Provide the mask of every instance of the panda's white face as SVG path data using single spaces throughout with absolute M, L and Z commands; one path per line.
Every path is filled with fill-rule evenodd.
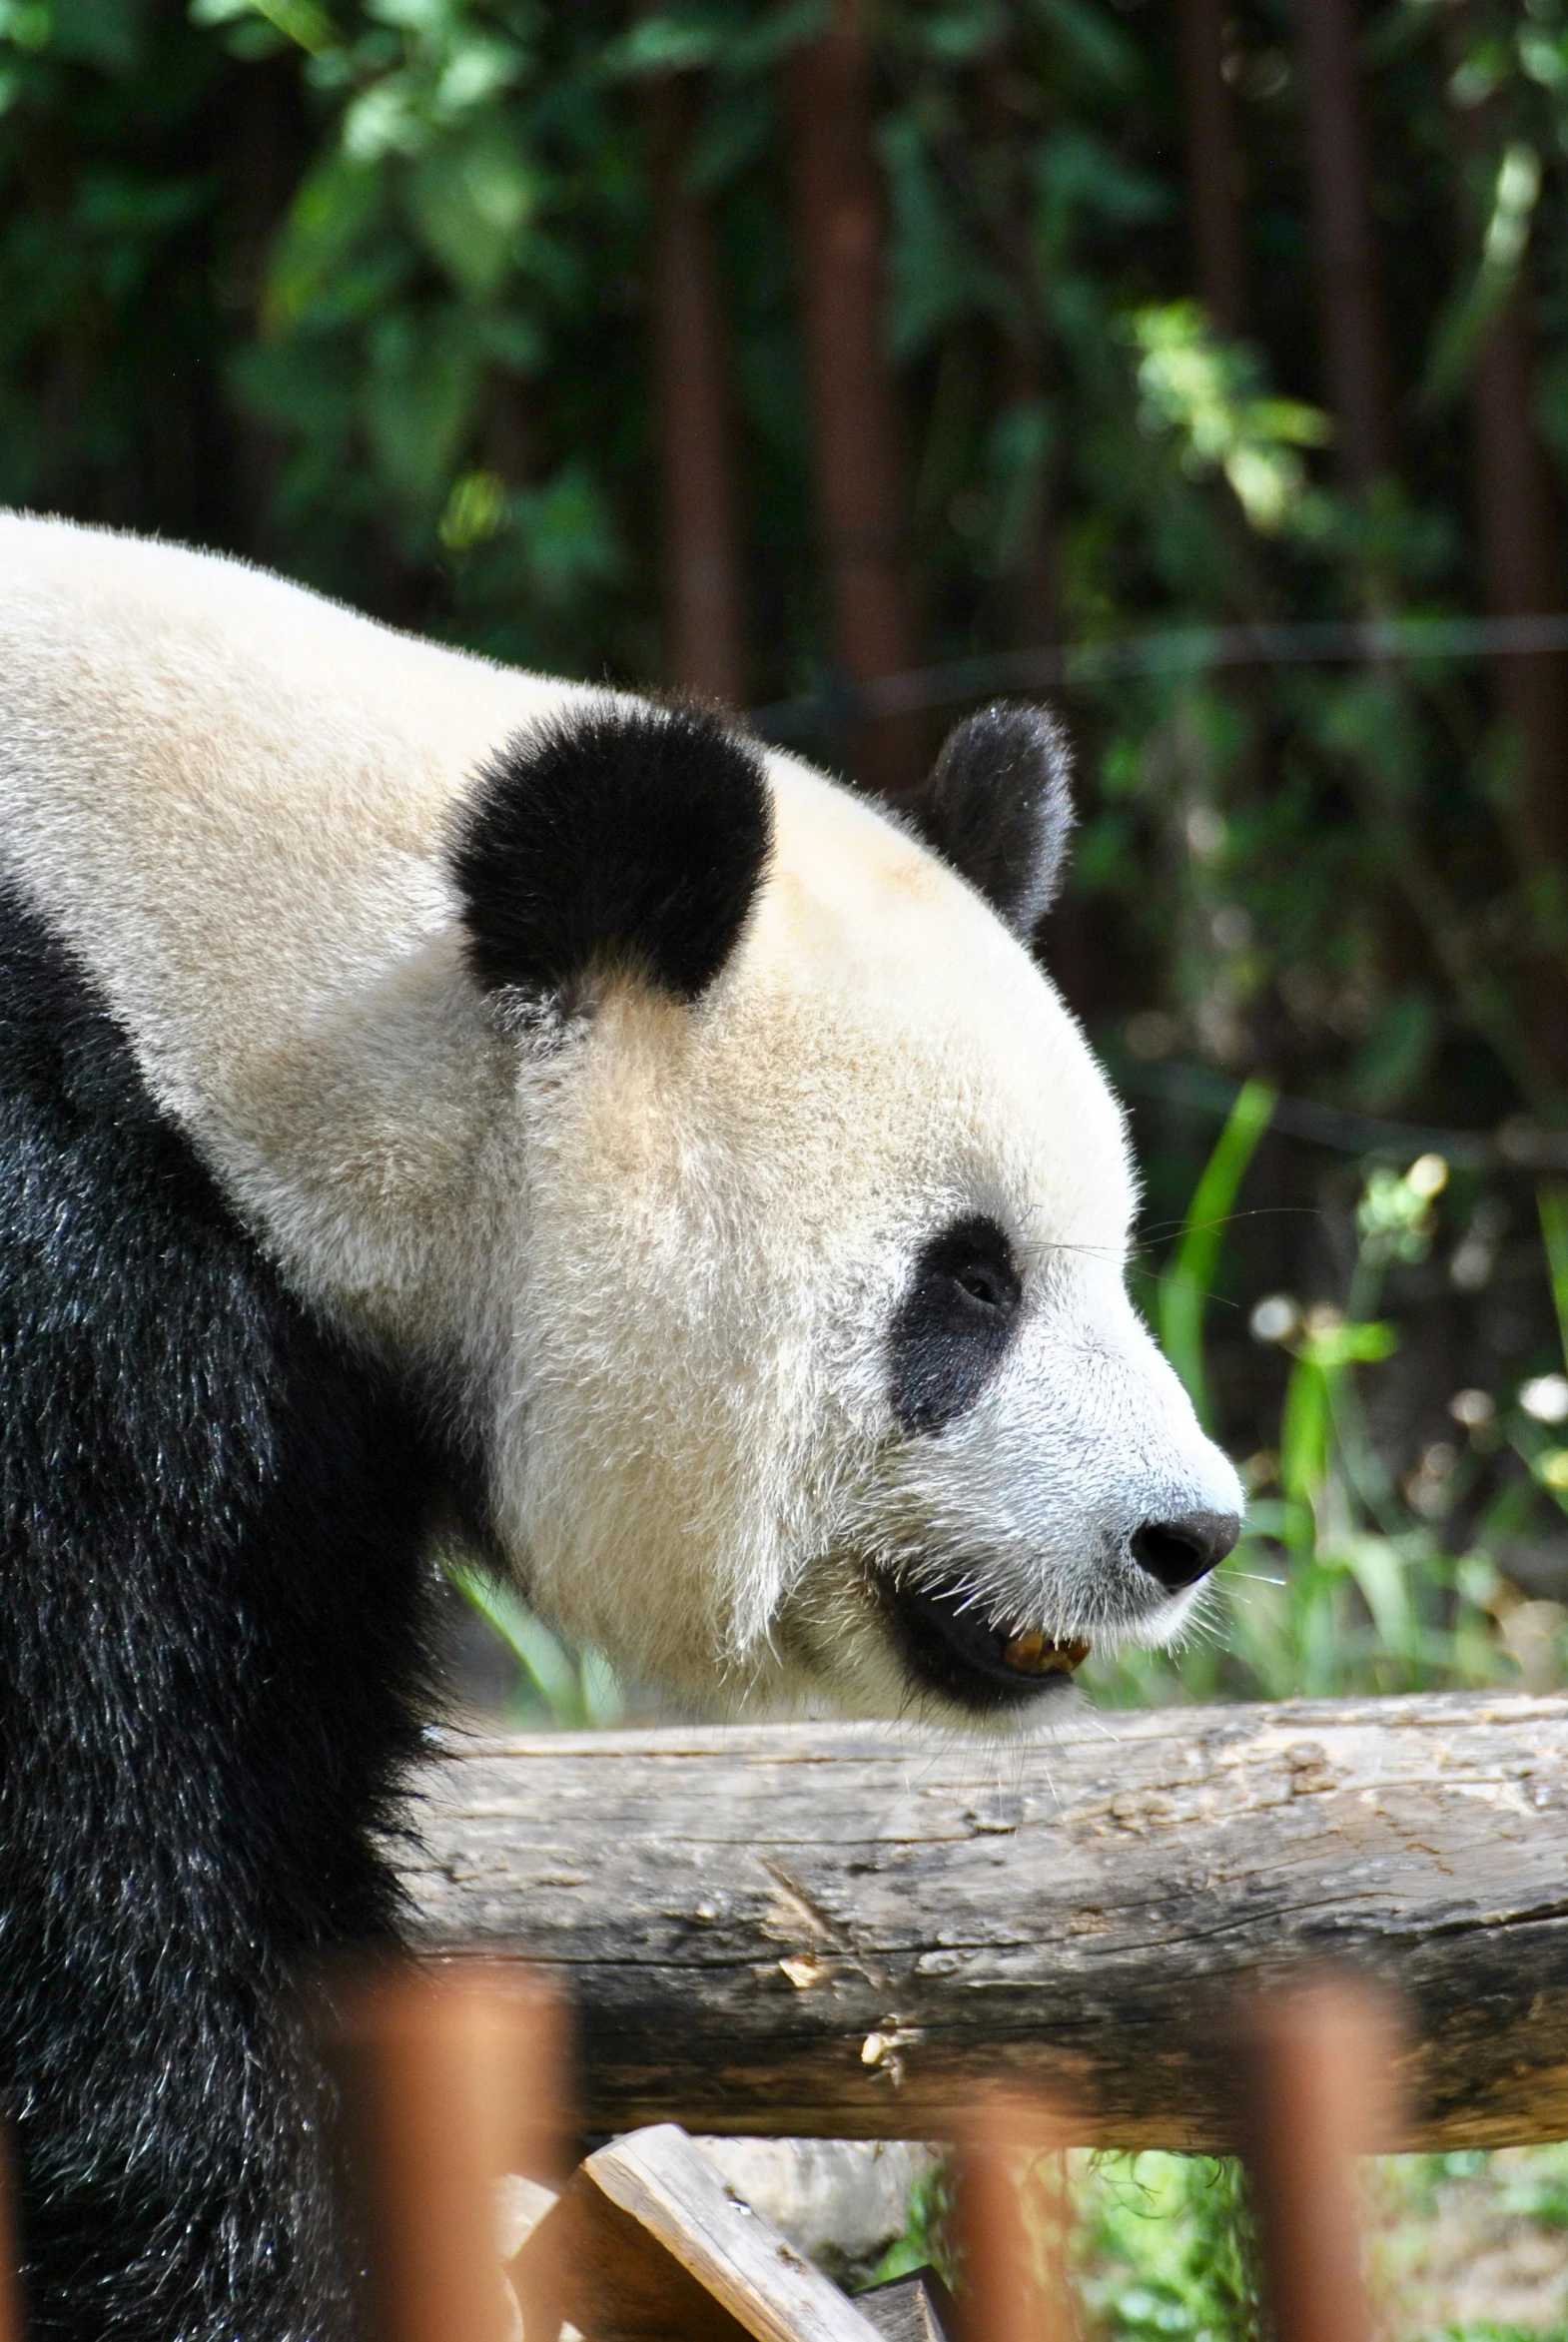
M 1127 1298 L 1124 1269 L 1134 1197 L 1120 1113 L 1076 1025 L 1027 954 L 974 892 L 893 823 L 800 767 L 773 759 L 774 856 L 750 924 L 709 991 L 691 1006 L 630 979 L 606 984 L 576 1035 L 521 1058 L 518 1312 L 496 1429 L 500 1534 L 547 1614 L 645 1674 L 695 1690 L 818 1689 L 867 1712 L 1002 1710 L 1058 1691 L 1087 1644 L 1164 1639 L 1179 1625 L 1194 1580 L 1232 1537 L 1239 1489 Z

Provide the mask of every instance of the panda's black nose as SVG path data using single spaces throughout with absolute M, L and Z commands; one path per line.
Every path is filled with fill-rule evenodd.
M 1215 1568 L 1235 1546 L 1241 1525 L 1236 1514 L 1198 1511 L 1176 1520 L 1144 1523 L 1132 1536 L 1131 1549 L 1135 1559 L 1168 1592 L 1175 1593 L 1186 1588 Z

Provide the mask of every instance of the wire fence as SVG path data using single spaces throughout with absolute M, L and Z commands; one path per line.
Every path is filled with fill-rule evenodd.
M 1268 1128 L 1312 1145 L 1364 1159 L 1408 1163 L 1426 1154 L 1441 1155 L 1453 1170 L 1568 1173 L 1568 1134 L 1545 1132 L 1523 1117 L 1511 1117 L 1491 1133 L 1369 1117 L 1296 1096 L 1276 1097 Z M 1135 1060 L 1116 1067 L 1118 1087 L 1222 1121 L 1229 1116 L 1243 1084 L 1214 1069 L 1190 1063 L 1140 1063 Z
M 1542 656 L 1568 649 L 1568 612 L 1503 617 L 1396 617 L 1163 628 L 1100 640 L 978 655 L 859 682 L 828 672 L 805 694 L 752 709 L 748 720 L 762 737 L 782 742 L 835 732 L 857 722 L 945 707 L 1007 693 L 1084 687 L 1128 677 L 1192 674 L 1253 666 L 1464 662 L 1501 657 Z

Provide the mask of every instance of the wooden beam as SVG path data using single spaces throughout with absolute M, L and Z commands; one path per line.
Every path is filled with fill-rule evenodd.
M 1345 1957 L 1384 1977 L 1402 1997 L 1410 2037 L 1401 2078 L 1415 2144 L 1490 2145 L 1568 2137 L 1568 1697 L 1447 1696 L 1111 1715 L 1079 1710 L 1054 1740 L 987 1742 L 885 1726 L 773 1727 L 450 1741 L 414 1807 L 420 1847 L 402 1858 L 414 1939 L 422 1950 L 502 1949 L 547 1964 L 576 1999 L 583 2120 L 605 2131 L 672 2118 L 709 2132 L 923 2137 L 949 2134 L 991 2077 L 1073 2103 L 1078 2136 L 1114 2144 L 1213 2147 L 1234 2139 L 1238 1993 L 1305 1960 Z

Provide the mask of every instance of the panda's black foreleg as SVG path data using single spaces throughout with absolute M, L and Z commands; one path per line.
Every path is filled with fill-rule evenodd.
M 355 2260 L 335 2210 L 329 2093 L 290 2013 L 289 1980 L 324 1949 L 388 1933 L 392 1891 L 370 1843 L 417 1736 L 423 1536 L 431 1479 L 407 1414 L 312 1324 L 234 1222 L 187 1144 L 152 1105 L 118 1029 L 33 919 L 0 901 L 0 2076 L 18 2185 L 30 2342 L 339 2342 L 354 2332 Z

